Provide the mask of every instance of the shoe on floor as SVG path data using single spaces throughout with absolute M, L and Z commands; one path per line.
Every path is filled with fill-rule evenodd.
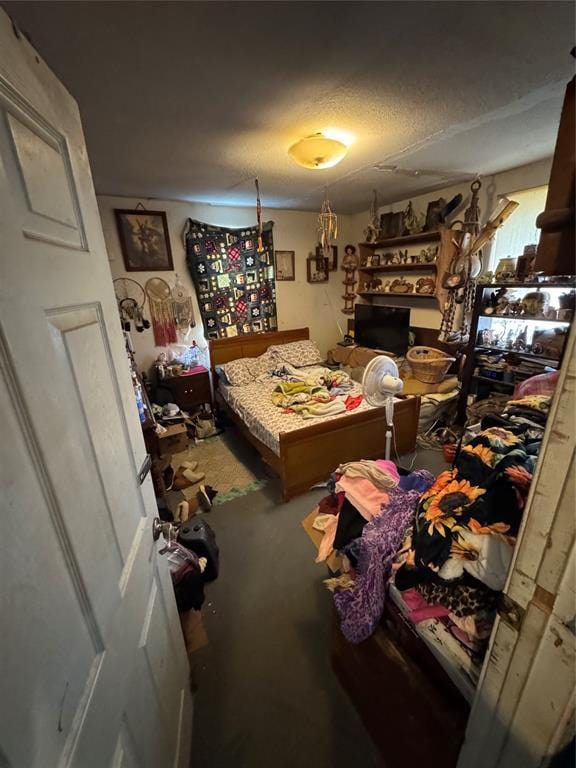
M 181 466 L 191 470 L 196 471 L 197 470 L 199 465 L 197 461 L 185 461 L 187 462 L 182 462 Z
M 202 481 L 205 477 L 205 473 L 198 473 L 186 468 L 179 467 L 176 472 L 172 486 L 173 490 L 183 490 L 193 485 Z
M 200 489 L 196 495 L 200 508 L 205 512 L 209 512 L 212 507 L 212 501 L 208 489 L 211 490 L 209 486 L 200 485 Z

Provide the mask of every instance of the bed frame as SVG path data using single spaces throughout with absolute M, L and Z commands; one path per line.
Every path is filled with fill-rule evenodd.
M 256 449 L 265 461 L 280 477 L 284 502 L 307 491 L 313 484 L 326 479 L 340 463 L 356 460 L 381 458 L 384 452 L 386 425 L 384 408 L 349 414 L 340 418 L 305 426 L 301 429 L 279 434 L 280 456 L 276 454 L 253 435 L 241 418 L 218 394 L 215 367 L 239 358 L 260 356 L 272 345 L 309 339 L 309 328 L 296 329 L 258 334 L 248 334 L 226 339 L 213 340 L 209 342 L 213 381 L 218 405 L 231 419 L 243 435 Z M 400 400 L 395 404 L 394 417 L 395 442 L 398 455 L 415 449 L 420 404 L 419 397 Z

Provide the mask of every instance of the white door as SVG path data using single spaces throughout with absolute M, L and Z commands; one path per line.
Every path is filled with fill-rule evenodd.
M 152 520 L 156 511 L 150 476 L 140 486 L 137 475 L 146 455 L 132 389 L 80 119 L 75 101 L 0 9 L 0 477 L 2 496 L 0 527 L 0 764 L 4 768 L 183 766 L 188 764 L 191 722 L 188 668 L 169 576 L 152 540 Z
M 576 471 L 575 460 L 576 438 L 576 330 L 574 326 L 566 346 L 565 358 L 543 441 L 541 458 L 534 478 L 505 593 L 509 600 L 509 610 L 497 620 L 472 710 L 458 768 L 543 768 L 549 764 L 550 757 L 561 751 L 574 736 L 576 687 L 576 543 Z

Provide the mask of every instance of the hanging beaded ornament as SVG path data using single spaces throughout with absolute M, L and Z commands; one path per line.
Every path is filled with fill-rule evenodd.
M 173 307 L 173 302 L 170 287 L 166 281 L 161 278 L 150 278 L 146 283 L 145 288 L 149 303 L 155 342 L 156 346 L 164 347 L 177 341 L 176 328 Z
M 323 257 L 327 259 L 331 259 L 331 250 L 332 240 L 337 238 L 338 232 L 337 215 L 332 211 L 329 199 L 326 192 L 321 211 L 318 217 L 318 226 L 319 240 Z

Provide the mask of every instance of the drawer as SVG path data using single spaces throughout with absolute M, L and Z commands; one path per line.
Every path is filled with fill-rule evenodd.
M 173 396 L 174 401 L 182 408 L 186 408 L 195 405 L 211 402 L 211 391 L 209 375 L 207 373 L 162 380 L 161 386 L 169 389 Z

